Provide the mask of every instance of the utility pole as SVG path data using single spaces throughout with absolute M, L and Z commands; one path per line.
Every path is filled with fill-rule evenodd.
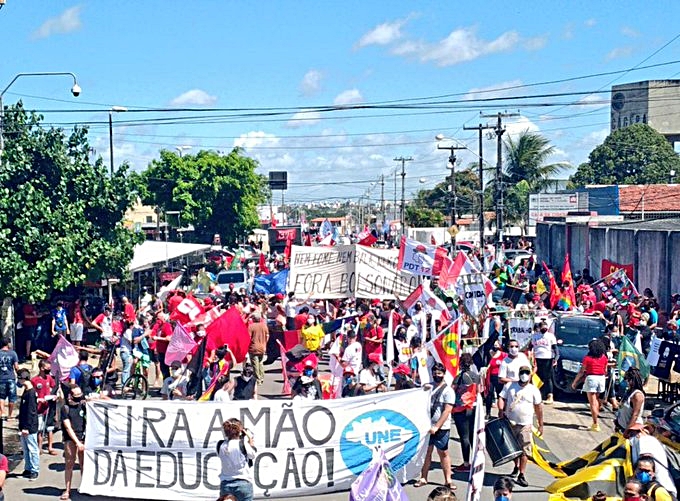
M 493 129 L 493 127 L 488 125 L 482 125 L 481 123 L 476 127 L 464 127 L 464 130 L 478 130 L 478 155 L 479 159 L 478 170 L 480 195 L 479 200 L 479 233 L 480 249 L 482 252 L 482 257 L 484 250 L 484 228 L 485 224 L 484 217 L 484 179 L 483 156 L 483 131 L 489 129 Z
M 385 183 L 384 182 L 384 175 L 381 175 L 381 181 L 380 179 L 381 189 L 381 207 L 382 231 L 384 234 L 384 228 L 386 216 L 385 213 L 385 208 L 384 187 Z
M 394 161 L 401 162 L 401 196 L 400 219 L 401 231 L 402 237 L 405 233 L 405 179 L 406 175 L 405 168 L 405 162 L 414 160 L 410 157 L 406 158 L 402 156 L 394 159 Z
M 497 117 L 497 125 L 493 128 L 497 138 L 497 161 L 495 178 L 496 190 L 496 243 L 495 256 L 497 262 L 502 260 L 501 256 L 503 241 L 503 211 L 504 207 L 503 196 L 502 169 L 502 136 L 506 129 L 502 125 L 502 119 L 505 118 L 520 116 L 518 113 L 502 113 L 500 112 L 495 115 L 481 115 L 484 117 Z
M 466 147 L 458 146 L 443 146 L 437 145 L 437 149 L 450 151 L 450 155 L 448 161 L 451 165 L 451 171 L 449 185 L 449 202 L 448 204 L 451 222 L 452 226 L 456 224 L 456 199 L 455 172 L 455 165 L 457 158 L 455 154 L 455 150 L 463 149 L 467 149 Z

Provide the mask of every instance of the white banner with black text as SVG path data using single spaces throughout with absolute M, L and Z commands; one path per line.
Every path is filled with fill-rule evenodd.
M 218 441 L 223 439 L 222 423 L 229 418 L 239 418 L 253 435 L 257 451 L 252 470 L 256 498 L 319 494 L 348 489 L 351 483 L 369 464 L 375 447 L 383 449 L 402 483 L 418 476 L 429 434 L 429 392 L 415 389 L 361 397 L 322 401 L 233 401 L 224 403 L 184 401 L 94 401 L 87 404 L 85 464 L 80 493 L 123 498 L 173 500 L 198 499 L 217 499 L 219 492 L 221 462 L 216 450 Z

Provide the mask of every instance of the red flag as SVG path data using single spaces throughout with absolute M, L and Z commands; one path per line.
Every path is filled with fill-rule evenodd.
M 208 326 L 206 330 L 207 343 L 206 344 L 206 350 L 211 351 L 228 344 L 236 359 L 237 363 L 241 363 L 245 360 L 248 350 L 251 338 L 247 328 L 237 308 L 232 307 Z
M 440 363 L 442 363 L 451 376 L 455 378 L 459 370 L 460 340 L 460 335 L 459 330 L 460 318 L 438 334 L 434 339 L 426 344 L 427 348 L 436 360 Z
M 371 232 L 366 229 L 357 236 L 358 244 L 366 246 L 371 246 L 378 240 Z
M 447 256 L 441 260 L 442 264 L 440 265 L 440 269 L 438 281 L 438 287 L 443 290 L 447 290 L 448 286 L 454 284 L 451 278 L 450 270 L 453 264 L 453 260 L 452 260 Z
M 561 296 L 561 292 L 557 286 L 555 279 L 552 273 L 547 266 L 543 260 L 542 264 L 549 278 L 550 282 L 550 309 L 554 308 Z
M 437 245 L 436 239 L 435 238 L 434 233 L 431 233 L 430 240 L 431 245 Z
M 258 268 L 259 268 L 260 273 L 265 274 L 269 274 L 270 272 L 267 266 L 266 265 L 266 261 L 264 253 L 261 253 L 259 256 Z
M 276 218 L 272 213 L 270 224 L 270 228 L 276 228 L 277 226 L 277 222 Z
M 177 321 L 182 324 L 187 324 L 205 312 L 205 310 L 197 298 L 189 295 L 180 302 L 170 316 L 170 319 Z
M 565 254 L 565 259 L 562 274 L 562 281 L 563 287 L 568 281 L 569 285 L 566 290 L 566 292 L 570 301 L 570 304 L 572 308 L 576 306 L 575 290 L 574 289 L 573 279 L 570 267 L 569 257 L 569 253 Z
M 435 255 L 432 273 L 435 276 L 439 275 L 442 271 L 445 264 L 447 265 L 453 261 L 448 257 L 448 253 L 446 249 L 442 247 L 437 247 L 435 251 Z
M 308 232 L 305 236 L 304 245 L 307 246 L 312 246 L 312 243 L 311 236 Z
M 286 240 L 286 245 L 284 251 L 284 255 L 286 259 L 286 260 L 290 260 L 292 244 L 293 242 L 293 236 L 289 234 Z
M 197 325 L 201 324 L 206 328 L 220 316 L 225 313 L 217 306 L 215 306 L 203 313 L 194 318 L 194 320 L 184 325 L 187 330 L 193 330 Z

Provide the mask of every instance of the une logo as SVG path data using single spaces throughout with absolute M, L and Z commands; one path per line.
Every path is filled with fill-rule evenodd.
M 347 467 L 353 474 L 358 475 L 364 471 L 372 459 L 374 447 L 382 448 L 394 471 L 401 469 L 416 455 L 420 439 L 420 434 L 414 424 L 402 414 L 389 410 L 380 410 L 364 413 L 348 424 L 343 431 L 340 440 L 340 450 L 343 461 Z

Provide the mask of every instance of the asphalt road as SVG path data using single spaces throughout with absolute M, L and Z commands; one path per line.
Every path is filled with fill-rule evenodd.
M 550 406 L 545 406 L 545 439 L 559 459 L 569 459 L 589 450 L 608 436 L 612 430 L 613 413 L 605 411 L 602 421 L 602 432 L 593 433 L 587 430 L 591 422 L 584 396 L 574 395 L 557 402 Z M 41 472 L 38 480 L 32 481 L 16 476 L 24 470 L 20 452 L 12 458 L 13 470 L 6 482 L 4 490 L 7 500 L 44 501 L 57 499 L 63 491 L 63 460 L 61 456 L 41 455 Z M 530 487 L 516 489 L 523 500 L 547 500 L 547 495 L 543 488 L 554 479 L 531 463 L 526 471 Z M 411 501 L 425 500 L 431 489 L 443 483 L 443 477 L 434 453 L 433 470 L 429 475 L 430 485 L 416 489 L 412 484 L 404 486 Z M 262 398 L 280 398 L 281 380 L 278 362 L 268 367 L 265 385 L 260 391 Z M 494 469 L 488 459 L 482 499 L 492 499 L 491 487 L 498 477 L 509 473 L 512 469 L 512 463 Z M 348 491 L 313 496 L 313 499 L 321 501 L 339 501 L 348 499 Z M 456 474 L 454 478 L 459 498 L 464 498 L 467 486 L 467 474 Z M 456 434 L 452 430 L 452 440 L 450 446 L 453 464 L 462 462 Z M 73 501 L 80 500 L 105 501 L 124 498 L 112 497 L 79 495 L 74 489 L 72 497 Z M 17 435 L 16 420 L 11 420 L 5 423 L 4 435 L 6 444 L 13 441 L 9 435 Z M 77 487 L 80 482 L 80 474 L 77 470 L 74 474 L 73 485 Z M 60 432 L 55 438 L 60 441 Z

